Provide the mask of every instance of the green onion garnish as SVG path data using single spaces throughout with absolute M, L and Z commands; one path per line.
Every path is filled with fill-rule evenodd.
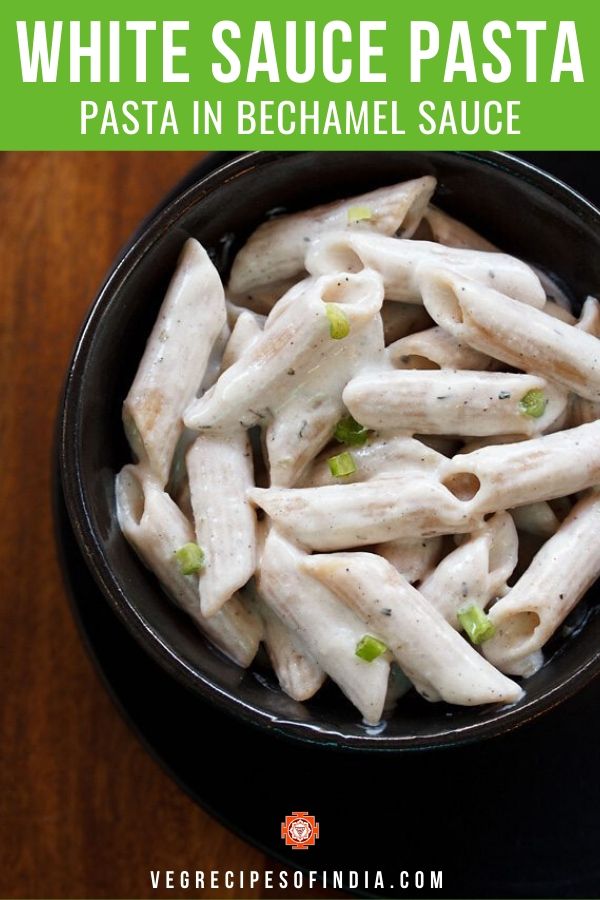
M 459 622 L 473 644 L 479 644 L 491 638 L 494 634 L 496 629 L 485 612 L 476 603 L 471 603 L 461 608 L 457 614 Z
M 538 418 L 544 414 L 548 401 L 545 397 L 543 391 L 539 389 L 532 389 L 525 394 L 519 403 L 519 408 L 522 413 L 531 417 Z
M 332 457 L 327 460 L 331 474 L 335 477 L 344 477 L 352 474 L 358 469 L 351 453 L 347 451 Z
M 373 661 L 387 651 L 387 646 L 372 635 L 365 634 L 356 645 L 355 654 L 360 658 L 368 662 Z
M 180 571 L 185 575 L 197 574 L 203 569 L 205 561 L 205 555 L 203 549 L 193 542 L 190 542 L 185 544 L 175 552 L 175 556 L 179 565 Z
M 368 206 L 353 206 L 348 209 L 348 223 L 357 222 L 364 220 L 370 220 L 373 216 L 373 212 Z
M 350 333 L 350 323 L 344 311 L 337 304 L 327 303 L 325 305 L 326 316 L 329 322 L 330 333 L 331 339 L 343 339 Z
M 334 436 L 337 441 L 344 444 L 360 446 L 364 444 L 368 438 L 368 430 L 354 419 L 351 414 L 339 420 L 335 428 Z

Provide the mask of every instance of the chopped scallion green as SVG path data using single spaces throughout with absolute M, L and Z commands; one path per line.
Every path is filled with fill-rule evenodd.
M 532 389 L 523 396 L 519 403 L 519 408 L 522 413 L 531 417 L 538 418 L 544 414 L 548 401 L 544 395 L 543 391 L 539 389 Z
M 476 603 L 470 603 L 459 610 L 457 614 L 459 622 L 473 644 L 479 644 L 491 638 L 495 632 L 495 627 L 485 612 Z
M 175 553 L 176 558 L 181 572 L 185 575 L 197 574 L 203 569 L 205 561 L 205 555 L 203 549 L 193 542 L 189 542 L 180 547 Z
M 331 473 L 335 477 L 344 477 L 353 474 L 357 469 L 354 459 L 351 453 L 346 451 L 338 455 L 329 458 L 327 462 Z
M 361 446 L 367 441 L 368 435 L 368 430 L 354 419 L 351 414 L 339 420 L 335 428 L 334 436 L 338 442 L 350 445 Z
M 368 662 L 373 661 L 387 651 L 387 646 L 382 642 L 373 636 L 366 633 L 356 645 L 355 654 L 360 658 Z
M 343 339 L 350 333 L 350 322 L 344 311 L 337 304 L 331 303 L 325 303 L 326 316 L 329 322 L 330 335 L 332 339 Z
M 349 208 L 348 211 L 348 223 L 357 222 L 373 218 L 373 211 L 369 207 L 357 205 Z

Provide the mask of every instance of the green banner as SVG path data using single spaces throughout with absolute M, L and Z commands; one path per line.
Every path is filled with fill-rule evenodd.
M 7 3 L 1 11 L 0 58 L 4 90 L 0 143 L 2 149 L 494 149 L 600 149 L 599 99 L 600 95 L 600 6 L 587 0 L 474 2 L 407 4 L 378 0 L 365 4 L 308 0 L 291 8 L 273 0 L 201 4 L 180 0 L 160 6 L 152 0 L 107 0 L 101 4 L 23 0 L 21 4 Z

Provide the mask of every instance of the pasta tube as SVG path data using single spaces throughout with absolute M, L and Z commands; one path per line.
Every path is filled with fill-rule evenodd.
M 493 364 L 491 358 L 473 349 L 467 344 L 458 340 L 438 326 L 414 333 L 394 342 L 387 347 L 386 356 L 390 363 L 397 369 L 450 369 L 485 370 Z
M 205 564 L 199 579 L 202 615 L 213 616 L 239 588 L 246 584 L 253 574 L 256 566 L 256 515 L 246 499 L 246 491 L 254 484 L 252 455 L 248 436 L 245 431 L 239 429 L 226 435 L 216 434 L 199 434 L 187 453 L 186 460 L 197 541 L 205 555 Z
M 190 238 L 186 242 L 133 382 L 123 405 L 123 422 L 130 445 L 136 458 L 150 468 L 161 487 L 167 482 L 174 451 L 183 428 L 182 418 L 184 410 L 195 395 L 203 380 L 213 345 L 224 327 L 226 315 L 223 289 L 217 272 L 205 251 L 196 239 Z
M 545 501 L 540 501 L 535 503 L 522 506 L 511 511 L 512 517 L 518 530 L 531 534 L 541 536 L 545 538 L 552 536 L 558 529 L 560 525 L 560 521 L 550 504 Z
M 227 428 L 240 425 L 247 428 L 267 420 L 305 380 L 308 374 L 313 372 L 328 359 L 343 350 L 345 338 L 341 334 L 354 334 L 369 323 L 378 314 L 383 298 L 381 280 L 376 273 L 366 271 L 356 276 L 328 276 L 309 283 L 305 290 L 271 322 L 267 322 L 263 332 L 236 363 L 224 372 L 211 390 L 190 405 L 185 415 L 186 425 L 191 428 Z M 340 339 L 336 339 L 331 315 L 341 322 Z
M 447 246 L 493 252 L 499 250 L 496 246 L 464 224 L 438 209 L 430 205 L 424 215 L 423 220 L 429 227 L 434 240 Z M 544 307 L 544 311 L 572 324 L 575 320 L 569 311 L 569 300 L 555 281 L 544 271 L 532 266 L 533 271 L 537 274 L 548 299 Z
M 422 274 L 421 281 L 425 306 L 437 323 L 460 340 L 512 366 L 544 376 L 565 386 L 581 396 L 591 400 L 600 400 L 600 340 L 581 330 L 543 312 L 524 305 L 503 294 L 448 271 L 436 269 Z
M 343 414 L 342 392 L 346 384 L 361 367 L 381 363 L 384 348 L 381 321 L 377 315 L 364 327 L 337 344 L 330 356 L 310 372 L 285 403 L 273 412 L 273 420 L 266 426 L 265 443 L 268 457 L 272 486 L 290 486 L 296 484 L 307 466 L 330 439 L 337 423 Z
M 445 370 L 402 370 L 394 371 L 367 372 L 351 380 L 343 392 L 344 403 L 357 421 L 367 428 L 403 429 L 411 433 L 455 434 L 460 435 L 519 434 L 532 435 L 542 432 L 552 424 L 565 409 L 567 400 L 566 392 L 558 389 L 544 379 L 533 375 Z M 527 398 L 535 401 L 532 407 Z
M 355 649 L 366 629 L 359 618 L 341 603 L 334 594 L 302 571 L 300 564 L 306 555 L 272 528 L 267 537 L 257 580 L 258 591 L 265 601 L 290 629 L 298 635 L 311 655 L 325 672 L 332 678 L 370 724 L 377 723 L 381 718 L 388 686 L 390 663 L 385 654 L 369 664 L 355 655 Z
M 508 591 L 506 583 L 516 566 L 518 559 L 518 537 L 511 515 L 505 512 L 499 512 L 486 522 L 443 559 L 434 571 L 427 575 L 419 586 L 419 591 L 443 616 L 453 628 L 460 629 L 457 614 L 464 605 L 474 602 L 482 609 L 486 609 L 490 602 Z
M 273 324 L 289 307 L 294 305 L 298 299 L 313 289 L 318 279 L 312 276 L 308 276 L 294 283 L 280 298 L 273 306 L 265 318 L 264 330 L 268 331 Z
M 374 550 L 388 561 L 402 575 L 412 584 L 419 582 L 432 571 L 442 555 L 443 540 L 440 536 L 428 539 L 397 541 L 392 541 L 374 546 Z
M 239 596 L 235 596 L 215 615 L 208 619 L 201 614 L 197 575 L 183 575 L 175 553 L 194 539 L 193 529 L 179 508 L 151 477 L 137 466 L 127 465 L 118 475 L 116 481 L 116 506 L 119 525 L 126 538 L 148 568 L 152 570 L 175 603 L 190 615 L 201 631 L 229 657 L 240 666 L 247 667 L 253 660 L 262 636 L 262 624 L 259 618 Z
M 254 483 L 251 446 L 246 431 L 234 429 L 226 436 L 208 432 L 198 436 L 193 432 L 194 439 L 186 453 L 187 497 L 181 491 L 177 499 L 180 506 L 187 500 L 192 512 L 190 518 L 195 524 L 196 536 L 205 556 L 205 563 L 200 578 L 200 592 L 202 613 L 206 616 L 214 615 L 237 589 L 245 585 L 252 576 L 256 565 L 257 525 L 256 518 L 246 499 L 246 490 Z M 222 366 L 232 365 L 261 333 L 260 325 L 252 313 L 242 313 L 236 322 L 224 352 Z
M 222 355 L 220 370 L 222 373 L 242 356 L 245 351 L 262 333 L 262 328 L 259 319 L 249 311 L 244 311 L 238 317 L 232 330 L 231 335 Z
M 436 207 L 430 204 L 425 211 L 423 218 L 429 227 L 434 241 L 446 246 L 462 249 L 469 249 L 487 252 L 497 252 L 497 247 L 468 226 Z
M 594 421 L 600 417 L 600 401 L 594 401 L 578 396 L 572 397 L 571 415 L 570 419 L 572 425 L 576 425 Z M 588 297 L 584 303 L 580 317 L 575 327 L 600 339 L 600 303 L 594 298 Z
M 277 280 L 261 286 L 257 286 L 240 294 L 232 294 L 236 301 L 239 301 L 255 314 L 264 317 L 268 315 L 270 310 L 277 304 L 277 302 L 291 290 L 297 282 L 297 276 Z M 228 284 L 228 291 L 231 292 L 231 286 Z
M 541 649 L 600 574 L 600 495 L 593 493 L 579 501 L 554 535 L 539 550 L 529 567 L 512 589 L 492 607 L 489 615 L 497 633 L 483 645 L 485 655 L 494 665 L 511 674 L 521 674 L 523 660 Z
M 495 446 L 523 441 L 527 439 L 525 435 L 511 435 L 505 434 L 503 435 L 491 435 L 479 438 L 474 438 L 464 442 L 463 446 L 453 454 L 447 455 L 464 455 L 486 447 Z
M 493 286 L 519 301 L 540 308 L 546 303 L 545 294 L 537 276 L 530 267 L 521 261 L 505 254 L 456 249 L 430 242 L 404 240 L 371 233 L 348 230 L 325 233 L 309 244 L 306 259 L 306 268 L 313 275 L 322 275 L 332 272 L 359 272 L 366 268 L 378 271 L 383 280 L 385 300 L 422 303 L 422 290 L 420 282 L 420 272 L 423 267 L 438 267 L 461 276 L 470 278 L 485 286 Z
M 262 330 L 266 321 L 266 315 L 256 313 L 245 306 L 241 306 L 226 298 L 226 304 L 227 320 L 232 331 L 233 330 L 238 319 L 243 314 L 250 314 Z
M 197 392 L 199 397 L 215 383 L 220 373 L 223 354 L 227 344 L 230 340 L 231 332 L 227 320 L 222 328 L 213 345 L 208 359 L 202 381 Z
M 571 325 L 575 324 L 577 320 L 568 309 L 564 308 L 563 306 L 552 300 L 547 300 L 543 308 L 543 310 L 546 314 L 559 319 Z
M 251 489 L 248 494 L 252 502 L 263 509 L 280 528 L 290 531 L 300 543 L 311 549 L 329 551 L 374 544 L 396 539 L 410 539 L 471 531 L 479 519 L 466 505 L 435 479 L 412 472 L 400 478 L 388 476 L 360 483 L 296 489 Z
M 351 452 L 356 468 L 354 472 L 344 478 L 344 484 L 364 481 L 386 475 L 400 476 L 409 471 L 415 471 L 422 474 L 439 472 L 448 461 L 445 457 L 418 440 L 404 434 L 397 435 L 385 433 L 373 435 L 363 446 L 353 447 Z M 328 449 L 317 457 L 302 482 L 302 487 L 316 487 L 326 485 L 339 484 L 339 479 L 332 474 L 329 461 L 334 451 Z
M 423 221 L 429 228 L 433 240 L 450 247 L 492 252 L 496 252 L 499 248 L 460 221 L 453 218 L 434 206 L 430 205 L 424 214 Z M 544 311 L 572 324 L 576 320 L 569 311 L 569 300 L 553 278 L 544 271 L 534 266 L 530 266 L 537 276 L 548 299 L 544 307 Z
M 349 199 L 341 200 L 294 214 L 277 217 L 262 224 L 252 235 L 236 256 L 232 267 L 228 289 L 232 295 L 255 295 L 272 283 L 296 277 L 304 271 L 304 258 L 308 239 L 333 228 L 349 228 L 353 230 L 377 231 L 391 236 L 401 229 L 409 237 L 418 225 L 424 210 L 436 186 L 435 178 L 428 176 L 421 178 L 386 187 Z
M 580 330 L 597 338 L 600 338 L 600 302 L 595 298 L 588 296 L 583 305 L 580 317 L 575 326 Z
M 448 462 L 443 482 L 457 497 L 461 497 L 472 515 L 477 511 L 482 514 L 525 505 L 538 501 L 564 497 L 600 483 L 600 420 L 576 428 L 515 443 L 485 447 L 467 454 L 458 455 Z
M 284 623 L 272 609 L 257 596 L 258 609 L 264 624 L 264 643 L 275 674 L 282 689 L 287 695 L 300 702 L 310 699 L 320 689 L 327 675 L 310 655 L 298 633 Z
M 438 611 L 385 560 L 376 554 L 361 553 L 307 556 L 300 564 L 302 570 L 316 578 L 336 594 L 365 622 L 366 630 L 381 640 L 391 651 L 403 671 L 426 700 L 440 700 L 461 705 L 514 702 L 523 696 L 522 689 L 495 669 L 445 621 Z

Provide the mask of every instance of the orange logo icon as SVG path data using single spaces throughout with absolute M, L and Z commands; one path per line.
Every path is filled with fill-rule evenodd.
M 319 836 L 319 826 L 314 817 L 305 812 L 299 812 L 295 811 L 290 815 L 286 816 L 285 821 L 281 825 L 281 837 L 284 839 L 287 846 L 291 846 L 295 850 L 305 850 L 314 845 L 316 840 Z

